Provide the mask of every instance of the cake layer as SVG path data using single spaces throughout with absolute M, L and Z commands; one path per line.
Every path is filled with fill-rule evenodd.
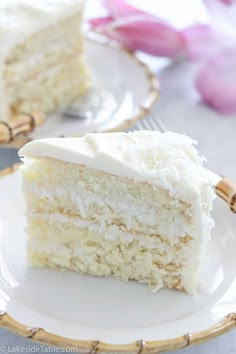
M 69 103 L 88 88 L 90 84 L 89 75 L 84 57 L 80 56 L 67 61 L 60 65 L 55 67 L 49 71 L 43 72 L 32 80 L 30 80 L 19 90 L 10 93 L 11 101 L 10 103 L 12 111 L 19 112 L 31 112 L 37 110 L 42 110 L 46 112 L 50 112 Z M 50 91 L 50 95 L 44 94 Z M 67 70 L 69 66 L 70 70 Z
M 28 257 L 31 265 L 38 266 L 60 267 L 60 268 L 76 270 L 80 272 L 98 276 L 107 276 L 111 275 L 126 280 L 137 280 L 144 283 L 148 283 L 155 291 L 162 287 L 162 286 L 181 289 L 187 287 L 186 290 L 191 292 L 194 289 L 197 275 L 197 270 L 191 271 L 191 279 L 188 279 L 189 275 L 189 269 L 186 269 L 184 259 L 180 264 L 178 255 L 173 248 L 170 254 L 170 249 L 163 244 L 163 250 L 161 253 L 159 247 L 150 248 L 146 248 L 147 238 L 145 235 L 128 242 L 121 242 L 121 238 L 111 239 L 104 234 L 96 233 L 69 223 L 63 223 L 43 219 L 36 221 L 29 226 L 28 232 L 34 236 L 29 239 L 28 248 Z M 65 235 L 69 238 L 65 241 Z
M 39 238 L 47 242 L 48 239 L 63 243 L 70 242 L 77 242 L 80 234 L 77 232 L 77 228 L 90 231 L 89 232 L 97 234 L 108 240 L 120 240 L 121 243 L 127 244 L 133 241 L 139 241 L 140 245 L 150 249 L 155 248 L 160 255 L 164 255 L 169 254 L 169 260 L 176 259 L 176 262 L 180 263 L 184 261 L 182 253 L 183 250 L 187 245 L 191 248 L 196 242 L 188 235 L 179 238 L 178 243 L 174 244 L 171 244 L 164 235 L 159 235 L 157 234 L 151 235 L 126 229 L 124 225 L 111 224 L 107 225 L 107 224 L 102 225 L 94 220 L 84 219 L 80 217 L 74 217 L 57 213 L 51 214 L 43 213 L 41 214 L 29 214 L 28 219 L 29 223 L 26 229 L 31 236 Z M 60 232 L 61 226 L 66 227 L 70 225 L 71 234 Z M 54 225 L 54 234 L 48 234 L 48 226 Z
M 63 139 L 57 138 L 37 140 L 23 147 L 19 152 L 19 156 L 47 158 L 55 159 L 77 165 L 83 165 L 89 168 L 105 172 L 112 175 L 129 178 L 127 180 L 141 181 L 166 190 L 171 198 L 179 199 L 198 208 L 199 204 L 199 199 L 208 206 L 213 194 L 209 187 L 209 183 L 202 167 L 202 160 L 198 155 L 197 150 L 193 147 L 194 141 L 186 136 L 170 132 L 162 133 L 154 131 L 141 131 L 132 133 L 88 134 L 79 139 L 77 138 Z
M 83 88 L 89 86 L 87 81 L 81 86 L 74 84 L 71 88 L 67 86 L 66 101 L 59 98 L 54 94 L 51 98 L 51 103 L 47 98 L 50 94 L 51 85 L 44 87 L 45 91 L 41 90 L 33 92 L 39 82 L 42 87 L 39 76 L 42 72 L 47 73 L 49 69 L 68 61 L 73 54 L 75 59 L 79 54 L 84 52 L 82 36 L 82 17 L 84 6 L 84 0 L 72 0 L 68 1 L 60 0 L 1 0 L 0 5 L 0 95 L 1 99 L 0 110 L 1 119 L 8 120 L 16 113 L 15 110 L 28 110 L 35 109 L 46 112 L 48 107 L 49 111 L 55 108 L 61 108 L 55 103 L 58 102 L 64 104 L 72 101 L 73 98 L 83 92 Z M 31 105 L 27 104 L 21 104 L 20 101 L 26 97 L 22 94 L 18 96 L 22 89 L 26 87 L 31 80 L 32 82 L 28 90 L 33 93 L 32 98 L 35 102 Z M 88 75 L 84 76 L 82 72 L 79 79 L 89 80 Z M 43 97 L 37 103 L 35 98 L 38 93 Z M 12 102 L 15 107 L 10 107 Z M 9 93 L 13 92 L 13 98 Z M 62 81 L 57 84 L 63 85 Z M 29 102 L 31 97 L 27 97 Z M 69 66 L 66 70 L 70 71 Z
M 51 28 L 47 28 L 42 31 L 31 36 L 23 44 L 19 44 L 11 50 L 6 61 L 4 72 L 4 79 L 8 93 L 13 92 L 22 87 L 22 82 L 33 79 L 42 73 L 67 61 L 68 59 L 75 58 L 82 52 L 83 52 L 84 42 L 81 30 L 82 14 L 80 18 L 78 14 L 55 25 Z
M 203 200 L 202 205 L 203 220 L 199 219 L 199 215 L 194 214 L 192 206 L 181 200 L 170 196 L 168 191 L 153 185 L 139 181 L 127 180 L 126 178 L 109 174 L 101 171 L 91 170 L 81 165 L 71 164 L 56 160 L 43 158 L 39 159 L 36 158 L 24 166 L 24 173 L 25 181 L 23 187 L 25 193 L 27 193 L 27 201 L 28 209 L 37 212 L 43 211 L 50 213 L 59 211 L 64 214 L 77 215 L 100 222 L 113 223 L 124 225 L 129 230 L 151 234 L 160 234 L 164 233 L 171 244 L 177 242 L 179 237 L 183 237 L 187 234 L 194 238 L 198 238 L 202 231 L 203 226 L 206 240 L 213 223 L 209 217 L 209 210 L 204 207 L 205 199 L 205 193 L 201 196 Z
M 173 244 L 178 242 L 179 237 L 183 237 L 186 233 L 190 234 L 193 229 L 189 220 L 184 213 L 184 209 L 176 209 L 173 214 L 169 209 L 166 213 L 164 208 L 168 206 L 167 204 L 161 204 L 162 208 L 148 207 L 139 206 L 135 203 L 131 204 L 114 200 L 117 196 L 114 192 L 109 199 L 107 197 L 104 206 L 104 200 L 100 197 L 94 196 L 93 198 L 89 197 L 85 193 L 76 193 L 71 189 L 66 188 L 57 190 L 53 189 L 53 194 L 51 188 L 46 189 L 38 188 L 37 193 L 30 193 L 31 186 L 27 186 L 28 199 L 27 204 L 30 210 L 29 215 L 44 213 L 52 214 L 58 213 L 76 218 L 90 219 L 100 224 L 100 228 L 104 224 L 108 225 L 115 224 L 137 233 L 145 233 L 151 235 L 160 234 L 164 233 L 168 240 Z

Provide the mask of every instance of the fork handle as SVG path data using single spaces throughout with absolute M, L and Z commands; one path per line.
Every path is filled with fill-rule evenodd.
M 225 201 L 226 201 L 230 208 L 232 212 L 236 213 L 236 182 L 235 182 L 230 179 L 226 177 L 225 177 L 216 185 L 215 190 L 216 188 L 216 194 Z

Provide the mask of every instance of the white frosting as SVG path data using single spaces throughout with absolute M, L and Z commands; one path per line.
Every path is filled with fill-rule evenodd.
M 46 157 L 61 160 L 69 163 L 80 164 L 116 175 L 149 182 L 169 190 L 170 196 L 181 197 L 187 197 L 183 200 L 188 200 L 187 196 L 191 196 L 191 201 L 199 197 L 199 191 L 202 185 L 208 183 L 204 175 L 202 165 L 202 160 L 198 155 L 197 150 L 191 145 L 195 142 L 186 136 L 175 133 L 168 132 L 163 134 L 159 132 L 149 131 L 139 131 L 131 133 L 110 133 L 88 134 L 81 138 L 58 138 L 44 139 L 33 141 L 25 145 L 19 152 L 20 157 Z
M 64 19 L 73 15 L 78 11 L 82 11 L 84 0 L 9 0 L 0 0 L 0 39 L 1 45 L 0 50 L 0 54 L 5 57 L 11 47 L 12 48 L 18 44 L 23 43 L 27 37 L 43 29 L 53 25 Z
M 3 75 L 5 62 L 11 49 L 25 41 L 29 36 L 57 23 L 62 20 L 73 15 L 78 11 L 82 11 L 84 0 L 1 0 L 0 3 L 0 80 L 0 95 L 1 99 L 0 110 L 0 114 L 3 120 L 7 115 L 7 98 L 4 91 Z

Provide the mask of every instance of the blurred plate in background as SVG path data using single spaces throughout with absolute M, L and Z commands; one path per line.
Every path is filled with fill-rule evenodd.
M 134 123 L 143 118 L 150 112 L 159 95 L 159 84 L 157 79 L 147 66 L 141 62 L 135 55 L 110 42 L 98 39 L 91 38 L 86 40 L 87 55 L 93 78 L 93 87 L 75 101 L 68 107 L 52 114 L 48 115 L 43 126 L 37 128 L 33 134 L 33 139 L 53 136 L 80 135 L 90 132 L 119 131 L 131 127 Z

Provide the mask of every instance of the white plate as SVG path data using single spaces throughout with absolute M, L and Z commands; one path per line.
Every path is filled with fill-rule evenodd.
M 87 56 L 91 70 L 93 80 L 92 89 L 78 98 L 75 102 L 65 109 L 52 114 L 48 115 L 43 126 L 37 128 L 33 135 L 34 138 L 63 135 L 80 135 L 89 132 L 96 132 L 127 129 L 139 120 L 145 117 L 151 110 L 159 95 L 159 84 L 157 79 L 147 66 L 140 61 L 135 55 L 117 45 L 103 39 L 95 38 L 86 39 L 86 44 Z
M 204 288 L 193 298 L 187 294 L 173 290 L 162 290 L 155 294 L 151 293 L 147 286 L 133 282 L 126 283 L 110 278 L 99 278 L 83 275 L 73 272 L 63 272 L 45 269 L 32 269 L 26 265 L 25 252 L 26 236 L 24 232 L 24 226 L 25 220 L 23 214 L 24 205 L 20 187 L 19 173 L 16 171 L 0 178 L 0 310 L 8 312 L 1 317 L 0 324 L 13 330 L 20 334 L 48 344 L 76 346 L 83 349 L 99 346 L 100 351 L 110 351 L 137 352 L 145 346 L 145 350 L 153 353 L 161 348 L 163 351 L 180 348 L 204 340 L 211 338 L 228 330 L 235 325 L 235 316 L 224 317 L 236 310 L 236 259 L 235 255 L 236 245 L 236 218 L 219 199 L 215 202 L 214 215 L 216 226 L 213 232 L 206 256 L 203 277 Z M 28 326 L 35 328 L 44 328 L 39 330 L 29 329 Z M 136 342 L 143 339 L 147 342 Z M 189 335 L 183 335 L 187 333 L 196 333 Z M 103 342 L 98 344 L 95 340 Z

